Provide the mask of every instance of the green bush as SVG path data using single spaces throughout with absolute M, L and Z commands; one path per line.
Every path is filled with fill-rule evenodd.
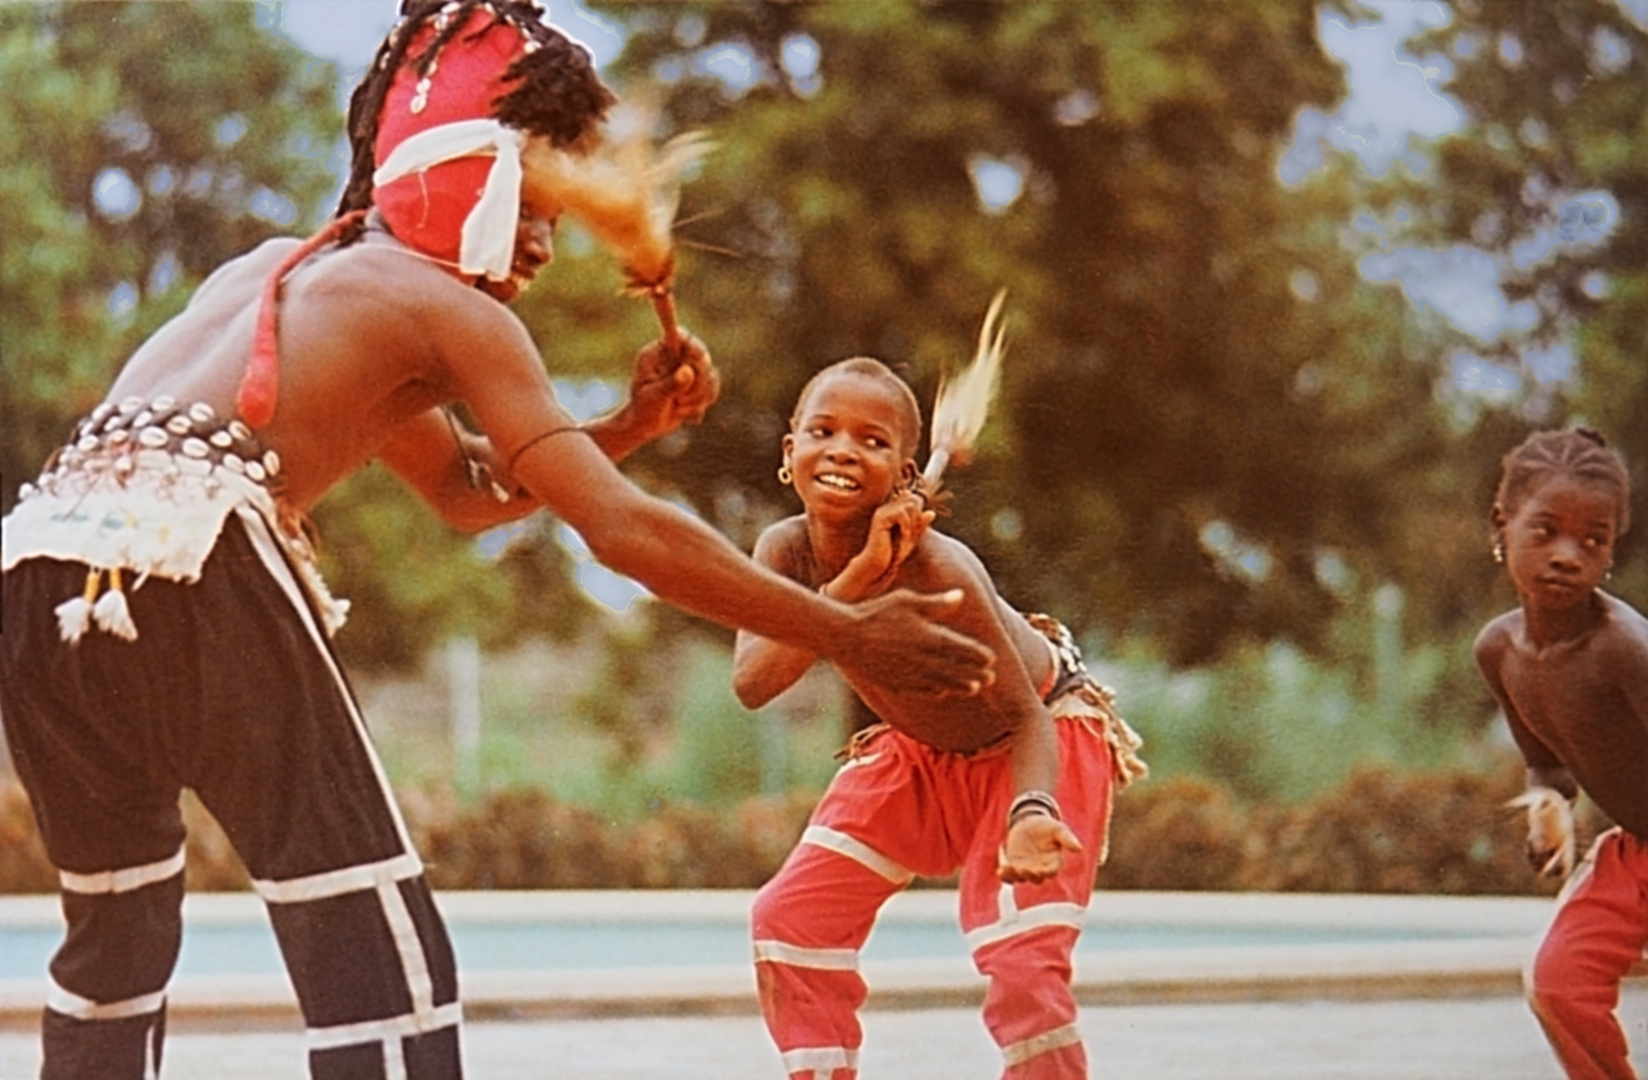
M 1551 894 L 1557 883 L 1536 878 L 1523 859 L 1521 817 L 1503 805 L 1521 788 L 1521 767 L 1508 757 L 1490 772 L 1453 769 L 1411 773 L 1373 766 L 1358 768 L 1336 789 L 1300 804 L 1243 803 L 1226 785 L 1186 776 L 1139 782 L 1116 798 L 1109 857 L 1096 882 L 1105 889 L 1355 892 L 1425 894 Z M 446 788 L 404 790 L 400 801 L 433 885 L 442 889 L 752 888 L 770 878 L 800 835 L 817 794 L 809 791 L 747 798 L 726 810 L 671 802 L 633 823 L 555 799 L 540 789 L 512 787 L 468 804 Z M 47 863 L 19 785 L 3 779 L 0 792 L 0 893 L 35 892 L 54 889 L 56 876 Z M 245 874 L 218 828 L 193 800 L 186 800 L 190 889 L 245 889 Z M 1586 844 L 1604 824 L 1584 805 L 1580 842 Z

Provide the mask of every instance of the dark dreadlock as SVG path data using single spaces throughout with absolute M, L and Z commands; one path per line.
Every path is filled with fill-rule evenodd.
M 335 216 L 371 207 L 379 119 L 394 77 L 408 61 L 407 53 L 419 27 L 438 15 L 446 14 L 447 19 L 423 54 L 411 59 L 420 77 L 428 75 L 442 49 L 467 23 L 473 12 L 484 9 L 493 13 L 494 20 L 521 29 L 538 47 L 519 58 L 508 70 L 505 78 L 521 80 L 514 88 L 494 102 L 494 117 L 506 125 L 547 139 L 556 148 L 574 147 L 588 138 L 618 99 L 599 77 L 586 50 L 543 22 L 545 12 L 535 0 L 403 0 L 400 21 L 381 45 L 368 72 L 352 95 L 348 115 L 348 129 L 352 150 L 352 168 Z M 359 226 L 343 239 L 346 244 L 359 237 Z

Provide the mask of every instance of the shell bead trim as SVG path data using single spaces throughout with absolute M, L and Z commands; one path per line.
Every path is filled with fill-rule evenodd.
M 152 515 L 155 500 L 177 499 L 180 508 L 189 502 L 188 488 L 203 491 L 208 498 L 217 498 L 229 482 L 230 471 L 247 478 L 235 481 L 245 492 L 246 479 L 258 484 L 268 496 L 278 496 L 280 458 L 238 420 L 218 421 L 212 408 L 200 402 L 180 408 L 173 397 L 162 396 L 147 402 L 138 397 L 96 407 L 82 422 L 35 483 L 22 486 L 18 510 L 38 499 L 51 501 L 79 503 L 89 497 L 108 499 L 110 483 L 135 492 L 138 503 L 149 502 Z M 153 556 L 133 555 L 121 542 L 101 550 L 100 557 L 135 558 L 134 564 L 112 564 L 91 558 L 83 589 L 54 608 L 62 640 L 74 644 L 95 628 L 126 642 L 138 637 L 126 594 L 154 571 Z
M 175 398 L 165 394 L 150 401 L 135 397 L 99 405 L 80 423 L 68 445 L 59 452 L 54 466 L 41 475 L 40 484 L 49 487 L 57 476 L 73 471 L 110 469 L 117 477 L 128 477 L 137 467 L 156 469 L 169 478 L 184 474 L 209 475 L 214 467 L 223 467 L 273 489 L 282 469 L 279 454 L 263 445 L 252 429 L 239 419 L 218 420 L 215 410 L 202 401 L 179 407 Z

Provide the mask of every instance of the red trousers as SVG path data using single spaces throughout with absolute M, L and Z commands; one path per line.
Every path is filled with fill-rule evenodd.
M 1530 1003 L 1569 1080 L 1635 1080 L 1625 1037 L 1616 1015 L 1622 979 L 1643 956 L 1648 939 L 1648 845 L 1618 827 L 1600 836 L 1559 897 L 1553 919 L 1525 977 Z
M 996 877 L 997 855 L 1005 836 L 1005 813 L 1014 793 L 1008 752 L 994 750 L 970 756 L 937 751 L 891 729 L 881 732 L 840 770 L 815 811 L 800 844 L 755 899 L 751 919 L 762 1013 L 790 1076 L 802 1080 L 853 1080 L 863 1033 L 856 1015 L 868 992 L 857 959 L 881 906 L 915 876 L 942 877 L 960 871 L 960 922 L 976 966 L 990 980 L 983 1009 L 984 1022 L 1004 1054 L 1004 1076 L 1016 1080 L 1062 1080 L 1086 1077 L 1086 1055 L 1076 1027 L 1076 1005 L 1070 990 L 1071 952 L 1077 940 L 1107 833 L 1112 791 L 1112 756 L 1099 722 L 1078 717 L 1057 718 L 1062 767 L 1055 795 L 1085 850 L 1066 855 L 1061 875 L 1040 884 L 1006 886 Z

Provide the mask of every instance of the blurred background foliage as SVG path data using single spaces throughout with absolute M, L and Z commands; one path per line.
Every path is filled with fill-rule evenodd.
M 1025 2 L 683 3 L 590 3 L 626 35 L 610 81 L 659 105 L 661 134 L 704 128 L 719 146 L 683 194 L 679 301 L 684 320 L 714 348 L 726 389 L 708 420 L 636 455 L 625 468 L 642 486 L 688 505 L 748 549 L 762 526 L 797 507 L 772 477 L 791 403 L 812 371 L 854 353 L 887 359 L 930 401 L 941 372 L 965 362 L 990 295 L 1007 288 L 1009 353 L 1003 390 L 977 462 L 951 474 L 955 514 L 942 524 L 980 552 L 1010 602 L 1064 618 L 1117 686 L 1162 775 L 1209 775 L 1244 798 L 1303 799 L 1343 781 L 1358 760 L 1494 765 L 1493 711 L 1468 662 L 1471 635 L 1515 599 L 1488 558 L 1487 516 L 1501 455 L 1533 428 L 1581 422 L 1601 427 L 1637 475 L 1636 519 L 1648 509 L 1648 28 L 1641 6 L 1604 0 L 1453 0 L 1446 21 L 1406 46 L 1465 114 L 1457 131 L 1410 147 L 1412 165 L 1375 177 L 1352 156 L 1325 148 L 1318 168 L 1284 182 L 1278 167 L 1304 110 L 1331 111 L 1347 94 L 1344 68 L 1322 48 L 1318 20 L 1373 17 L 1351 0 Z M 337 73 L 278 34 L 271 4 L 44 3 L 0 6 L 0 467 L 6 508 L 135 346 L 223 259 L 277 233 L 307 232 L 331 212 L 343 167 Z M 338 647 L 367 680 L 440 677 L 425 661 L 451 635 L 477 636 L 488 653 L 595 641 L 580 670 L 597 673 L 581 702 L 534 705 L 489 676 L 487 726 L 498 738 L 560 709 L 601 748 L 579 795 L 599 799 L 693 718 L 712 747 L 674 777 L 638 780 L 630 806 L 755 792 L 828 774 L 773 772 L 775 742 L 706 677 L 728 635 L 645 601 L 616 619 L 577 585 L 578 559 L 547 518 L 484 546 L 453 534 L 370 467 L 317 508 L 329 579 L 357 605 Z M 517 306 L 556 379 L 619 379 L 655 328 L 645 306 L 620 297 L 613 262 L 568 226 L 553 270 Z M 1474 333 L 1370 265 L 1414 249 L 1487 261 L 1510 316 Z M 1648 601 L 1648 561 L 1628 536 L 1612 584 L 1633 604 Z M 769 764 L 687 791 L 725 755 L 769 754 Z M 518 782 L 531 751 L 504 748 L 495 784 Z M 989 176 L 1012 178 L 1007 196 L 987 190 Z

